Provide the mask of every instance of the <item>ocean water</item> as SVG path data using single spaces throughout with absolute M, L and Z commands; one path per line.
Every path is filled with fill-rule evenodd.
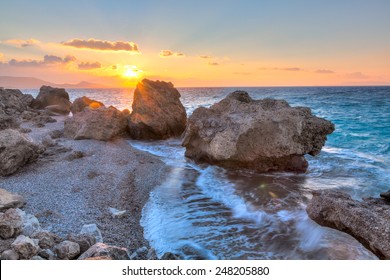
M 130 145 L 158 156 L 171 168 L 166 180 L 151 193 L 150 198 L 143 210 L 142 223 L 146 237 L 159 254 L 169 251 L 179 254 L 188 259 L 373 259 L 377 258 L 350 236 L 332 229 L 321 227 L 309 219 L 305 211 L 313 189 L 340 189 L 359 199 L 369 196 L 376 196 L 390 188 L 390 87 L 282 87 L 278 88 L 239 88 L 246 91 L 255 99 L 266 98 L 285 99 L 293 106 L 309 106 L 314 114 L 332 121 L 336 126 L 336 131 L 330 136 L 320 155 L 314 157 L 308 156 L 309 168 L 305 174 L 285 173 L 260 174 L 247 170 L 233 171 L 214 166 L 198 164 L 184 157 L 184 152 L 179 139 L 160 141 L 129 141 Z M 199 106 L 210 106 L 237 88 L 179 88 L 188 116 Z M 76 90 L 68 90 L 72 99 L 85 95 L 121 109 L 131 109 L 132 90 Z M 24 92 L 36 95 L 37 91 L 25 90 Z

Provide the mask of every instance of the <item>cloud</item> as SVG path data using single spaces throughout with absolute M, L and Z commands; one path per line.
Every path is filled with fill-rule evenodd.
M 206 55 L 202 55 L 198 57 L 201 59 L 210 59 L 213 57 Z
M 101 63 L 99 62 L 82 62 L 78 64 L 78 69 L 83 70 L 88 70 L 101 68 Z
M 370 77 L 366 75 L 361 72 L 352 72 L 354 73 L 349 73 L 345 76 L 347 76 L 347 78 L 354 79 L 366 79 L 370 78 Z
M 279 68 L 275 70 L 291 71 L 302 71 L 302 69 L 297 67 L 292 67 L 288 68 Z
M 219 66 L 220 64 L 216 62 L 209 62 L 208 65 L 211 66 Z
M 160 57 L 169 57 L 174 56 L 179 57 L 183 57 L 184 55 L 183 53 L 175 52 L 174 52 L 170 50 L 161 50 L 159 54 Z
M 24 40 L 22 39 L 12 39 L 4 41 L 4 43 L 10 45 L 18 47 L 28 47 L 32 46 L 37 45 L 41 42 L 39 40 L 33 39 Z
M 76 61 L 76 57 L 68 55 L 63 58 L 53 55 L 45 55 L 42 60 L 22 60 L 12 59 L 8 61 L 8 65 L 12 66 L 23 67 L 34 67 L 45 66 L 56 65 L 67 64 L 71 62 Z
M 2 53 L 0 53 L 0 61 L 4 56 L 4 54 Z
M 315 73 L 324 74 L 334 74 L 335 72 L 331 70 L 324 69 L 320 69 L 316 71 L 315 72 Z
M 78 48 L 95 50 L 108 51 L 127 51 L 135 53 L 139 53 L 139 50 L 138 45 L 132 42 L 118 41 L 108 41 L 92 39 L 85 40 L 79 39 L 73 39 L 68 41 L 60 43 L 63 45 Z

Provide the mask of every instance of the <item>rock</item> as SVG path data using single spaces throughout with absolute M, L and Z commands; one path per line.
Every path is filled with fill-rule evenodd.
M 10 175 L 14 173 L 23 166 L 28 163 L 35 161 L 38 157 L 44 150 L 44 148 L 40 146 L 35 144 L 28 139 L 22 134 L 15 130 L 8 129 L 0 131 L 0 176 L 6 176 Z
M 180 100 L 180 93 L 174 88 L 173 84 L 161 81 L 152 81 L 147 79 L 143 79 L 142 82 L 138 83 L 134 93 L 134 100 L 132 106 L 132 112 L 129 118 L 129 127 L 130 135 L 135 139 L 163 139 L 180 136 L 183 132 L 185 128 L 187 118 L 185 109 Z
M 95 241 L 98 242 L 103 243 L 103 240 L 101 232 L 97 226 L 96 224 L 86 224 L 88 225 L 83 225 L 82 230 L 81 228 L 80 234 L 85 234 L 90 235 L 94 237 L 95 237 Z
M 110 213 L 113 218 L 118 218 L 123 217 L 126 212 L 126 210 L 120 210 L 110 207 L 108 209 Z
M 46 147 L 51 147 L 55 146 L 56 143 L 53 140 L 50 136 L 51 135 L 46 135 L 42 140 L 42 145 L 44 145 Z
M 47 260 L 55 260 L 57 259 L 54 253 L 49 249 L 43 249 L 38 252 L 38 254 L 39 256 Z
M 0 216 L 0 237 L 3 239 L 7 239 L 17 235 L 22 232 L 23 226 L 23 221 L 25 216 L 25 212 L 17 208 L 9 208 L 4 214 Z
M 85 234 L 81 234 L 77 235 L 73 234 L 69 234 L 67 237 L 68 240 L 76 243 L 79 244 L 80 248 L 80 254 L 82 254 L 87 251 L 90 247 L 96 243 L 96 239 L 93 235 Z
M 147 260 L 158 260 L 158 257 L 156 252 L 154 248 L 150 248 L 148 251 L 147 258 Z
M 52 123 L 57 122 L 57 120 L 53 118 L 45 112 L 40 112 L 38 115 L 31 119 L 31 120 L 37 128 L 38 127 L 44 127 L 46 123 Z
M 20 124 L 14 116 L 10 116 L 5 114 L 1 114 L 0 112 L 0 130 L 2 130 L 12 128 L 18 128 Z
M 116 260 L 129 260 L 128 250 L 125 248 L 123 248 L 112 246 L 107 245 L 99 242 L 95 244 L 91 247 L 77 259 L 81 260 L 94 258 L 101 257 L 108 257 L 109 259 Z
M 74 151 L 66 157 L 66 160 L 71 161 L 85 157 L 87 155 L 84 152 L 80 151 Z
M 32 236 L 33 238 L 38 240 L 38 244 L 40 248 L 45 249 L 51 249 L 55 244 L 55 237 L 53 233 L 46 231 L 40 231 L 38 232 L 37 232 Z
M 73 104 L 72 104 L 70 109 L 73 114 L 75 114 L 81 112 L 87 107 L 91 109 L 96 109 L 102 107 L 104 107 L 104 104 L 101 102 L 94 100 L 91 99 L 85 96 L 84 96 L 74 100 Z
M 350 234 L 381 259 L 390 259 L 390 204 L 383 199 L 375 198 L 369 198 L 362 201 L 353 200 L 350 196 L 339 191 L 327 190 L 323 191 L 317 191 L 313 192 L 313 198 L 309 203 L 306 210 L 310 218 L 321 225 L 333 228 Z
M 28 106 L 30 106 L 34 99 L 31 95 L 28 94 L 24 95 L 20 90 L 16 89 L 6 89 L 0 88 L 0 104 L 2 104 L 1 108 L 4 112 L 5 114 L 9 115 L 13 115 L 22 113 L 23 111 L 27 110 Z
M 113 260 L 111 257 L 107 256 L 98 256 L 96 257 L 92 257 L 84 259 L 82 260 Z
M 71 103 L 69 100 L 69 96 L 65 89 L 61 88 L 55 88 L 48 86 L 42 86 L 38 95 L 36 99 L 32 102 L 31 107 L 37 109 L 44 109 L 49 106 L 53 105 L 57 105 L 56 110 L 62 111 L 65 115 L 69 114 L 70 110 Z
M 50 105 L 45 107 L 45 110 L 55 115 L 68 115 L 69 113 L 69 108 L 68 106 L 58 105 Z
M 62 137 L 64 132 L 62 131 L 64 130 L 54 130 L 49 133 L 49 134 L 52 139 L 57 139 Z
M 45 259 L 37 255 L 35 256 L 34 256 L 30 259 L 33 260 L 45 260 Z
M 60 259 L 66 259 L 70 260 L 76 258 L 80 253 L 80 245 L 75 242 L 69 241 L 67 240 L 60 243 L 54 247 L 54 251 Z
M 1 260 L 18 260 L 19 258 L 19 257 L 18 253 L 13 250 L 14 249 L 10 249 L 5 251 L 1 254 Z
M 40 224 L 38 220 L 34 215 L 30 214 L 26 214 L 24 213 L 23 219 L 22 234 L 26 236 L 31 237 L 42 230 L 40 226 Z
M 117 136 L 122 135 L 126 133 L 127 125 L 126 117 L 118 110 L 113 107 L 106 108 L 105 106 L 94 110 L 85 110 L 76 114 L 72 117 L 65 120 L 64 127 L 64 135 L 75 140 L 86 139 L 93 139 L 105 141 L 112 139 Z
M 200 161 L 204 161 L 227 167 L 240 167 L 253 169 L 261 172 L 274 171 L 297 171 L 302 172 L 306 170 L 308 165 L 304 157 L 304 154 L 317 155 L 326 141 L 326 136 L 334 131 L 334 125 L 327 120 L 313 116 L 310 109 L 305 107 L 290 107 L 286 101 L 269 99 L 259 100 L 253 100 L 245 91 L 235 91 L 219 102 L 208 108 L 201 107 L 195 110 L 188 120 L 187 127 L 182 144 L 186 149 L 185 156 Z
M 176 254 L 170 252 L 166 252 L 166 254 L 165 252 L 161 258 L 161 260 L 181 260 L 180 256 Z
M 148 258 L 148 252 L 149 252 L 148 248 L 144 247 L 141 247 L 131 254 L 130 259 L 131 260 L 147 260 Z
M 10 208 L 19 208 L 23 207 L 26 202 L 24 198 L 20 195 L 13 193 L 8 192 L 7 190 L 3 189 L 0 188 L 0 211 L 2 211 L 6 210 Z
M 36 255 L 39 249 L 39 247 L 33 240 L 26 236 L 22 235 L 21 235 L 16 238 L 16 239 L 11 245 L 12 249 L 16 252 L 17 252 L 21 260 L 22 259 L 29 259 Z
M 380 196 L 385 199 L 385 200 L 390 201 L 390 189 L 389 191 L 381 193 Z

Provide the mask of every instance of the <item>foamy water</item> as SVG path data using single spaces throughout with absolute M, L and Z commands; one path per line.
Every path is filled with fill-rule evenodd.
M 293 106 L 309 106 L 317 116 L 323 117 L 335 123 L 336 131 L 330 136 L 320 155 L 316 157 L 307 157 L 309 164 L 308 172 L 304 174 L 285 173 L 259 174 L 246 170 L 230 171 L 215 166 L 199 165 L 184 157 L 184 150 L 178 140 L 154 141 L 128 141 L 135 147 L 158 156 L 172 168 L 166 181 L 153 191 L 143 213 L 142 223 L 146 237 L 159 254 L 169 251 L 181 254 L 184 258 L 229 259 L 371 259 L 376 257 L 351 237 L 340 232 L 319 226 L 308 218 L 305 208 L 313 190 L 332 188 L 346 191 L 357 199 L 368 196 L 377 196 L 380 192 L 388 190 L 390 183 L 390 87 L 335 87 L 331 88 L 245 88 L 253 98 L 267 98 L 285 99 Z M 209 106 L 220 100 L 235 89 L 229 88 L 181 88 L 182 101 L 189 115 L 197 106 Z M 105 90 L 70 90 L 71 99 L 85 95 L 122 109 L 131 107 L 132 94 L 130 90 Z

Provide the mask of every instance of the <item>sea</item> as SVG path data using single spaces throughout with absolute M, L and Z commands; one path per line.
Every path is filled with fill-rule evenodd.
M 180 255 L 186 259 L 377 259 L 374 255 L 349 235 L 329 228 L 319 226 L 309 218 L 305 210 L 313 190 L 333 189 L 340 190 L 359 200 L 365 197 L 378 197 L 380 193 L 390 189 L 390 87 L 254 87 L 250 88 L 178 88 L 188 116 L 199 106 L 209 107 L 235 90 L 246 90 L 253 99 L 273 98 L 287 100 L 291 106 L 309 106 L 315 115 L 332 121 L 336 127 L 318 156 L 307 156 L 309 167 L 306 173 L 301 174 L 285 172 L 261 174 L 248 170 L 228 170 L 215 166 L 196 163 L 184 156 L 185 149 L 181 145 L 180 138 L 161 141 L 128 141 L 129 145 L 157 156 L 170 167 L 167 179 L 151 192 L 149 200 L 144 208 L 141 223 L 144 229 L 145 237 L 160 255 L 169 251 Z M 120 109 L 131 109 L 133 89 L 69 89 L 71 101 L 84 95 Z M 23 92 L 37 95 L 38 90 L 23 90 Z

